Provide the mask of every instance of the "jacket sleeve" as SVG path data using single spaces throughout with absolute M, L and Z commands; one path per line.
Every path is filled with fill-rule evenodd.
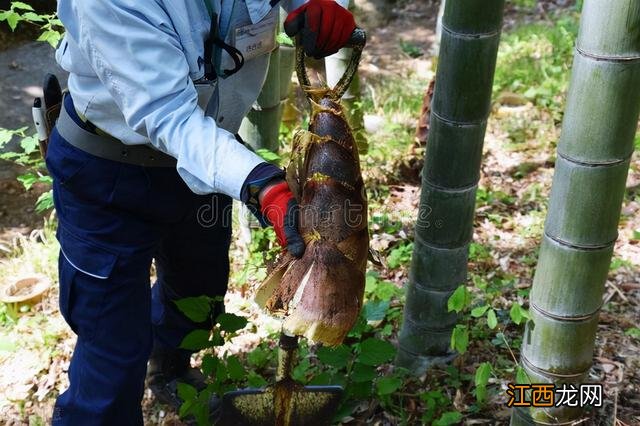
M 213 119 L 204 115 L 204 111 L 198 107 L 196 89 L 189 75 L 189 68 L 179 39 L 166 12 L 156 1 L 116 0 L 77 0 L 60 17 L 67 29 L 67 36 L 72 37 L 88 60 L 98 77 L 108 90 L 124 115 L 126 122 L 134 131 L 147 137 L 156 148 L 176 158 L 178 172 L 193 192 L 200 194 L 220 192 L 239 200 L 242 186 L 249 172 L 264 160 L 237 142 L 231 133 L 217 126 Z

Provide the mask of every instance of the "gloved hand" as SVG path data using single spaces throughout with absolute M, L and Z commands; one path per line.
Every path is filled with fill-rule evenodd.
M 346 44 L 356 27 L 354 18 L 352 14 L 333 0 L 312 0 L 290 13 L 284 23 L 284 28 L 287 35 L 292 37 L 300 33 L 302 46 L 307 55 L 319 59 L 335 53 Z
M 280 181 L 272 184 L 269 184 L 262 189 L 258 196 L 261 214 L 271 223 L 281 246 L 287 249 L 292 256 L 299 258 L 303 256 L 305 249 L 304 241 L 298 230 L 299 222 L 299 210 L 298 205 L 286 181 Z

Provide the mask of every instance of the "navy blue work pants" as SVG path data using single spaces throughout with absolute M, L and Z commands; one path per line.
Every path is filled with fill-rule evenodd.
M 175 300 L 199 295 L 222 296 L 226 292 L 229 270 L 228 250 L 231 236 L 231 198 L 221 194 L 202 196 L 192 193 L 180 178 L 175 168 L 147 168 L 98 158 L 76 148 L 63 139 L 54 129 L 45 161 L 53 179 L 54 199 L 59 221 L 58 236 L 61 246 L 59 259 L 60 311 L 78 337 L 69 369 L 70 387 L 57 398 L 53 419 L 53 425 L 142 425 L 141 403 L 147 362 L 153 344 L 168 347 L 178 347 L 184 336 L 196 328 L 208 328 L 210 324 L 194 324 L 176 308 Z M 157 280 L 151 289 L 149 273 L 153 258 L 156 262 Z M 70 103 L 66 102 L 67 111 L 80 123 Z

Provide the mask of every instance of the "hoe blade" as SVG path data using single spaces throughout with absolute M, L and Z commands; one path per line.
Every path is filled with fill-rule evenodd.
M 221 418 L 219 424 L 223 426 L 304 426 L 311 425 L 318 426 L 331 425 L 332 421 L 341 401 L 343 390 L 340 386 L 308 386 L 304 387 L 291 381 L 284 381 L 265 389 L 253 389 L 241 390 L 227 393 L 223 396 Z

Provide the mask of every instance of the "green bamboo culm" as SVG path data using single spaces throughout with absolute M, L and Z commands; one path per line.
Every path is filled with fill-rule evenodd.
M 451 359 L 450 344 L 452 331 L 458 319 L 456 314 L 448 312 L 447 301 L 455 289 L 466 282 L 469 244 L 472 240 L 476 190 L 479 179 L 483 142 L 490 109 L 492 87 L 503 16 L 504 0 L 458 0 L 446 2 L 442 28 L 442 36 L 425 162 L 422 177 L 422 192 L 415 232 L 414 247 L 402 327 L 400 332 L 397 364 L 421 375 L 430 365 Z
M 365 154 L 368 150 L 368 142 L 364 128 L 364 114 L 360 90 L 360 82 L 358 74 L 356 72 L 348 89 L 343 96 L 341 100 L 345 113 L 358 147 L 360 154 Z M 327 84 L 333 88 L 344 74 L 350 61 L 352 54 L 352 48 L 342 48 L 336 54 L 325 57 L 325 65 Z M 349 10 L 354 11 L 355 7 L 354 0 L 349 1 Z
M 585 0 L 583 8 L 564 120 L 558 148 L 548 214 L 530 298 L 532 320 L 526 326 L 521 355 L 521 364 L 532 383 L 572 383 L 578 386 L 586 381 L 592 362 L 599 312 L 617 232 L 617 228 L 640 110 L 640 3 L 636 0 Z M 538 408 L 518 407 L 512 414 L 511 425 L 573 424 L 584 414 L 580 408 Z
M 280 52 L 277 47 L 270 55 L 268 72 L 260 94 L 258 98 L 245 118 L 242 122 L 239 132 L 240 136 L 255 149 L 267 149 L 277 153 L 279 146 L 279 132 L 281 108 L 280 107 Z

